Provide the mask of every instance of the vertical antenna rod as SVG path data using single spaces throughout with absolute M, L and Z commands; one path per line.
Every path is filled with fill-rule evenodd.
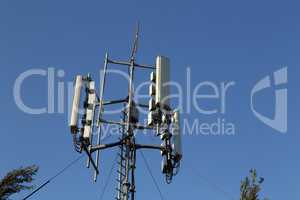
M 99 103 L 99 109 L 97 127 L 98 125 L 97 138 L 97 145 L 101 144 L 100 143 L 100 140 L 102 132 L 102 126 L 100 121 L 101 121 L 103 106 L 103 99 L 105 84 L 106 79 L 106 75 L 108 60 L 108 53 L 105 54 L 104 68 L 102 77 L 100 81 L 102 81 L 100 88 Z M 96 155 L 96 166 L 98 170 L 99 162 L 99 150 L 97 150 Z M 94 181 L 96 182 L 98 174 L 96 170 L 94 173 Z
M 138 43 L 139 35 L 139 31 L 140 27 L 139 22 L 137 22 L 136 29 L 135 38 L 133 44 L 131 55 L 130 60 L 133 61 L 131 60 L 135 61 L 136 54 L 138 49 Z

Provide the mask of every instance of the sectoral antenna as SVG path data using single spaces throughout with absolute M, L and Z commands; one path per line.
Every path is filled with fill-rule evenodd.
M 160 151 L 162 158 L 162 171 L 166 178 L 166 183 L 171 183 L 173 176 L 177 174 L 182 158 L 179 110 L 172 110 L 170 103 L 170 89 L 168 83 L 170 80 L 170 61 L 167 57 L 161 56 L 157 56 L 155 65 L 150 65 L 138 64 L 136 61 L 136 55 L 138 48 L 139 30 L 137 29 L 129 61 L 119 61 L 111 59 L 106 52 L 100 85 L 99 96 L 96 94 L 95 83 L 90 75 L 84 76 L 79 75 L 75 78 L 73 99 L 70 123 L 70 129 L 73 139 L 75 150 L 80 153 L 85 152 L 87 155 L 87 167 L 92 166 L 94 171 L 94 181 L 96 181 L 99 173 L 99 167 L 100 151 L 115 147 L 119 148 L 117 197 L 115 199 L 122 200 L 135 199 L 135 194 L 136 188 L 135 183 L 136 151 L 142 149 L 151 149 Z M 116 65 L 127 66 L 129 75 L 128 90 L 128 96 L 120 99 L 107 101 L 103 98 L 107 88 L 106 81 L 109 67 L 113 67 Z M 139 69 L 149 70 L 151 83 L 149 87 L 149 96 L 148 115 L 147 124 L 139 124 L 139 107 L 145 107 L 145 105 L 134 101 L 133 96 L 133 92 L 134 70 Z M 118 140 L 114 142 L 105 144 L 100 141 L 103 131 L 103 124 L 112 124 L 120 126 L 120 136 Z M 136 143 L 136 136 L 135 132 L 146 129 L 150 131 L 154 131 L 161 141 L 161 145 Z M 116 121 L 104 119 L 105 107 L 113 104 L 123 104 L 122 121 Z M 93 142 L 93 137 L 96 133 L 97 140 Z

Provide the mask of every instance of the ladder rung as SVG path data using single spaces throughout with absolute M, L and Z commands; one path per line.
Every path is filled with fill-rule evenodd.
M 117 188 L 115 189 L 122 194 L 124 194 L 124 192 Z
M 120 158 L 123 160 L 121 161 L 117 161 L 118 164 L 124 166 L 124 161 L 125 161 L 124 157 Z
M 124 177 L 120 179 L 122 180 L 117 179 L 115 180 L 119 183 L 122 183 L 124 179 L 124 178 Z
M 117 170 L 117 173 L 121 174 L 124 178 L 125 177 L 125 173 L 124 175 L 121 171 Z
M 120 165 L 121 165 L 122 168 L 125 168 L 125 165 L 122 165 L 124 164 L 118 161 L 117 163 Z

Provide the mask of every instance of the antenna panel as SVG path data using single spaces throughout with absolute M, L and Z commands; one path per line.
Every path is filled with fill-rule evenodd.
M 167 105 L 169 105 L 169 98 L 168 100 L 169 94 L 169 85 L 166 84 L 169 82 L 170 72 L 170 63 L 168 58 L 163 56 L 157 56 L 156 61 L 156 77 L 155 75 L 156 83 L 156 94 L 155 98 L 156 100 L 156 104 L 161 104 L 162 106 Z
M 149 111 L 151 111 L 155 110 L 155 103 L 154 99 L 150 98 L 149 103 Z
M 154 97 L 155 95 L 155 84 L 153 83 L 152 82 L 149 86 L 149 96 Z
M 148 117 L 147 124 L 148 126 L 152 126 L 154 124 L 153 115 L 153 111 L 151 111 L 148 113 Z
M 76 76 L 74 88 L 74 94 L 72 106 L 70 121 L 70 126 L 71 132 L 75 134 L 77 132 L 78 128 L 78 114 L 80 102 L 81 93 L 83 84 L 83 81 L 82 76 L 78 75 L 79 76 Z
M 92 133 L 93 122 L 95 110 L 96 95 L 95 90 L 95 83 L 94 81 L 90 81 L 88 87 L 88 104 L 86 112 L 86 123 L 84 127 L 84 131 L 83 138 L 87 141 L 89 141 Z
M 156 77 L 155 72 L 151 72 L 150 76 L 150 80 L 155 83 Z
M 181 137 L 180 122 L 180 114 L 179 110 L 175 110 L 177 111 L 174 111 L 173 120 L 173 137 L 172 135 L 173 141 L 173 147 L 175 154 L 175 158 L 178 162 L 181 159 L 182 155 Z

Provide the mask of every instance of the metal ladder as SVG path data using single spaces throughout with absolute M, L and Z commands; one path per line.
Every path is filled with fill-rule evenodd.
M 118 157 L 119 155 L 118 165 L 118 171 L 117 169 L 118 179 L 117 177 L 118 187 L 116 188 L 117 192 L 117 195 L 116 200 L 121 200 L 128 199 L 128 196 L 126 199 L 126 194 L 124 191 L 124 186 L 129 183 L 127 183 L 125 182 L 126 170 L 126 161 L 125 157 L 126 151 L 126 146 L 123 144 L 119 146 L 119 150 Z M 119 131 L 121 135 L 120 135 L 119 139 L 122 140 L 126 137 L 126 131 L 125 126 L 122 126 Z M 122 113 L 123 113 L 122 120 L 123 123 L 126 122 L 127 116 L 126 110 L 123 110 Z

